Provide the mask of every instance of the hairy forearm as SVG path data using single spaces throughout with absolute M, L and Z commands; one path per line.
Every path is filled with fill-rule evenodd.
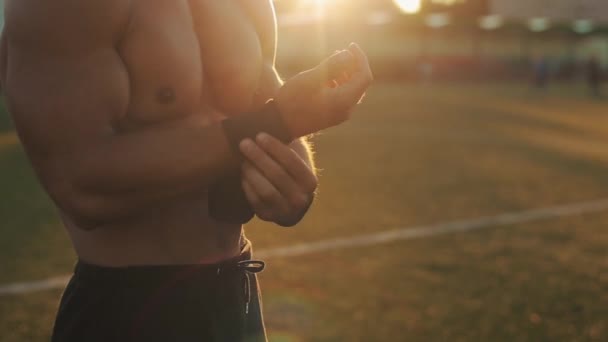
M 312 143 L 310 142 L 308 138 L 304 137 L 296 140 L 289 145 L 308 165 L 315 174 L 317 170 L 314 158 L 314 152 Z
M 314 152 L 312 144 L 307 137 L 303 137 L 296 140 L 289 145 L 308 165 L 316 174 L 316 168 L 314 158 Z M 284 83 L 280 77 L 278 73 L 274 67 L 271 66 L 264 70 L 267 74 L 266 78 L 267 77 L 270 81 L 270 86 L 272 89 L 271 94 L 272 92 L 273 97 L 276 96 L 280 88 Z

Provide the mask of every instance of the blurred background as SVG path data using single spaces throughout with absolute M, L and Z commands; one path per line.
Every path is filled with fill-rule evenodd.
M 316 64 L 321 59 L 355 40 L 369 53 L 377 81 L 350 122 L 314 137 L 320 171 L 320 192 L 311 213 L 297 229 L 284 230 L 256 221 L 247 227 L 247 235 L 253 240 L 259 257 L 267 261 L 268 269 L 261 275 L 267 324 L 272 341 L 608 341 L 608 102 L 601 87 L 608 67 L 608 0 L 276 0 L 279 17 L 279 70 L 285 77 Z M 5 111 L 0 114 L 0 267 L 0 341 L 47 341 L 60 295 L 75 258 L 55 211 L 34 178 Z
M 429 76 L 438 80 L 519 80 L 530 78 L 530 67 L 543 60 L 552 79 L 571 81 L 584 74 L 585 65 L 594 57 L 603 69 L 608 65 L 608 46 L 607 35 L 608 3 L 600 0 L 367 0 L 278 0 L 276 5 L 280 15 L 280 68 L 297 70 L 352 40 L 356 40 L 366 47 L 372 58 L 377 76 L 383 79 L 414 80 Z

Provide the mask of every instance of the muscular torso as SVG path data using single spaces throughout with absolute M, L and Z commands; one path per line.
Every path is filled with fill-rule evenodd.
M 209 123 L 219 120 L 221 116 L 247 112 L 264 103 L 278 88 L 278 80 L 273 66 L 275 38 L 274 12 L 270 0 L 124 0 L 124 13 L 129 13 L 124 30 L 116 48 L 125 65 L 129 78 L 129 103 L 126 115 L 115 118 L 115 128 L 126 133 L 155 125 L 169 124 L 176 120 L 192 120 L 194 115 Z M 61 212 L 79 257 L 89 262 L 111 266 L 143 264 L 161 264 L 213 262 L 238 254 L 242 235 L 240 226 L 220 223 L 210 218 L 207 210 L 208 196 L 205 188 L 168 201 L 125 220 L 113 222 L 101 229 L 86 231 L 76 226 L 69 213 Z

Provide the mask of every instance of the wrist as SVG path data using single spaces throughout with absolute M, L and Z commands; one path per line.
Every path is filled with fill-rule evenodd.
M 224 132 L 230 144 L 231 148 L 236 154 L 240 156 L 240 143 L 246 139 L 255 139 L 259 133 L 266 133 L 276 138 L 286 144 L 290 143 L 295 139 L 291 131 L 284 120 L 279 108 L 274 100 L 269 100 L 259 112 L 240 115 L 223 120 L 222 125 Z
M 297 139 L 288 146 L 297 153 L 312 171 L 316 174 L 316 166 L 314 158 L 314 152 L 312 143 L 307 136 Z
M 297 138 L 303 137 L 318 131 L 318 129 L 314 129 L 314 124 L 312 121 L 313 116 L 303 107 L 307 107 L 309 104 L 305 103 L 304 105 L 299 100 L 294 100 L 295 96 L 286 91 L 286 94 L 279 94 L 274 100 L 277 110 L 280 114 L 285 125 L 292 137 Z

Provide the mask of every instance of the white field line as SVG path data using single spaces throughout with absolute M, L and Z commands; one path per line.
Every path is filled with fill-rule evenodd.
M 398 229 L 378 233 L 345 238 L 332 239 L 311 243 L 293 245 L 288 247 L 263 250 L 254 253 L 257 258 L 290 257 L 299 256 L 340 249 L 377 245 L 397 241 L 414 239 L 489 228 L 577 215 L 600 212 L 608 210 L 608 199 L 594 201 L 573 203 L 559 206 L 509 213 L 469 220 L 463 220 L 437 224 Z M 33 282 L 16 283 L 3 286 L 0 286 L 0 296 L 24 294 L 46 290 L 64 288 L 70 277 L 66 275 Z

